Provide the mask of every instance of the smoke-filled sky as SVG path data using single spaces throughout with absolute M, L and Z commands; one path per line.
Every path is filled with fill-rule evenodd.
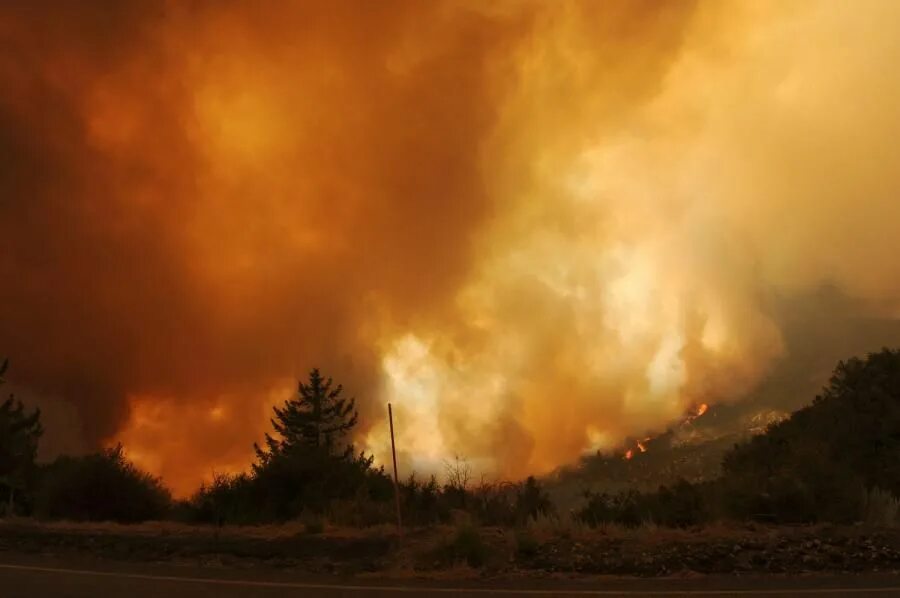
M 215 472 L 246 468 L 273 406 L 291 396 L 298 378 L 317 365 L 357 395 L 363 422 L 356 442 L 383 460 L 386 451 L 385 402 L 395 404 L 401 464 L 428 472 L 452 454 L 466 455 L 478 471 L 505 477 L 546 472 L 591 449 L 616 447 L 626 437 L 658 431 L 700 402 L 733 403 L 765 393 L 793 407 L 811 397 L 784 396 L 792 381 L 822 378 L 815 345 L 829 358 L 900 342 L 900 148 L 900 3 L 883 1 L 641 1 L 129 2 L 9 2 L 0 9 L 0 351 L 11 358 L 9 377 L 22 396 L 45 406 L 45 453 L 84 450 L 122 440 L 130 456 L 184 494 Z

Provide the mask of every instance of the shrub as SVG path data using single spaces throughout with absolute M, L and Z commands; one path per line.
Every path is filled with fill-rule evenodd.
M 613 524 L 634 528 L 648 522 L 669 527 L 685 527 L 702 524 L 710 519 L 709 496 L 713 489 L 713 485 L 695 485 L 684 480 L 680 480 L 670 487 L 662 486 L 654 493 L 641 493 L 634 491 L 628 491 L 617 494 L 597 493 L 585 493 L 586 501 L 582 508 L 575 513 L 575 518 L 592 527 Z
M 259 522 L 259 513 L 256 507 L 257 501 L 252 479 L 246 474 L 231 475 L 215 473 L 211 483 L 201 485 L 200 489 L 192 496 L 187 505 L 187 519 L 192 522 L 216 524 L 221 526 L 227 523 L 238 523 L 243 524 Z
M 642 495 L 635 491 L 629 491 L 618 494 L 598 493 L 585 492 L 586 503 L 576 513 L 576 517 L 591 527 L 596 527 L 609 524 L 619 524 L 629 527 L 638 527 L 646 517 L 647 513 L 642 513 Z
M 483 481 L 475 487 L 463 486 L 460 482 L 448 483 L 441 487 L 433 476 L 425 483 L 419 482 L 414 473 L 399 487 L 404 520 L 412 525 L 424 525 L 450 522 L 453 518 L 453 513 L 464 513 L 479 524 L 511 527 L 523 525 L 536 518 L 553 514 L 554 510 L 548 495 L 538 481 L 532 477 L 520 483 L 492 483 Z
M 470 524 L 464 524 L 458 528 L 451 543 L 450 548 L 455 559 L 453 560 L 463 560 L 469 565 L 476 568 L 483 566 L 486 561 L 488 552 L 487 548 L 476 527 Z
M 549 496 L 544 490 L 540 484 L 533 476 L 529 476 L 523 483 L 518 486 L 515 505 L 516 515 L 519 523 L 524 523 L 530 520 L 536 520 L 540 517 L 545 517 L 554 513 L 554 508 Z
M 280 460 L 276 466 L 249 474 L 215 474 L 211 483 L 205 484 L 179 509 L 179 517 L 189 522 L 224 524 L 250 524 L 286 521 L 315 513 L 320 519 L 325 517 L 338 524 L 361 527 L 394 521 L 393 489 L 390 481 L 381 469 L 370 468 L 364 471 L 349 466 L 337 467 L 330 474 L 319 479 L 313 479 L 309 470 L 302 467 L 303 461 Z M 344 478 L 352 483 L 340 487 L 334 478 Z
M 708 518 L 708 512 L 701 488 L 682 479 L 670 487 L 661 486 L 655 496 L 653 496 L 648 510 L 652 521 L 657 524 L 670 527 L 686 527 L 700 524 L 706 522 Z
M 41 471 L 34 509 L 39 517 L 91 521 L 113 521 L 127 523 L 162 518 L 167 512 L 171 504 L 171 496 L 159 479 L 139 469 L 125 458 L 120 444 L 115 448 L 82 457 L 61 457 Z
M 527 529 L 517 529 L 515 536 L 516 554 L 517 556 L 529 558 L 537 555 L 540 547 L 539 543 L 531 531 Z
M 422 483 L 417 480 L 415 473 L 412 473 L 408 480 L 400 485 L 401 508 L 403 513 L 404 522 L 410 525 L 427 525 L 437 523 L 447 523 L 450 519 L 450 507 L 434 475 L 432 475 L 427 482 Z

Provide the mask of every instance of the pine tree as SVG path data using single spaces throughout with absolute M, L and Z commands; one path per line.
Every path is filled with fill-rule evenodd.
M 271 421 L 277 437 L 267 434 L 265 438 L 266 449 L 254 446 L 262 467 L 273 459 L 298 453 L 314 453 L 324 457 L 334 457 L 348 460 L 353 454 L 353 446 L 348 443 L 341 449 L 341 442 L 357 423 L 358 413 L 355 408 L 355 399 L 342 397 L 343 387 L 335 384 L 331 378 L 324 379 L 317 368 L 310 372 L 308 383 L 299 382 L 298 396 L 285 402 L 283 406 L 273 408 L 275 416 Z
M 40 421 L 40 410 L 36 409 L 30 416 L 25 413 L 23 404 L 12 396 L 0 404 L 0 484 L 5 485 L 8 491 L 8 512 L 13 513 L 15 491 L 24 489 L 27 475 L 33 466 L 36 457 L 38 441 L 42 433 Z M 4 360 L 0 367 L 0 385 L 4 382 L 3 376 L 8 368 L 8 360 Z

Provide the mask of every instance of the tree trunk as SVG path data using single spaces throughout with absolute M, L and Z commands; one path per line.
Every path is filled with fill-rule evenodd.
M 14 488 L 10 485 L 9 492 L 8 509 L 7 513 L 7 517 L 14 517 Z

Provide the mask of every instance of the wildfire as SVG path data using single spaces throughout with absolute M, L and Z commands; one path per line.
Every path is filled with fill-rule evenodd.
M 6 54 L 29 60 L 0 60 L 0 146 L 15 158 L 14 177 L 0 176 L 0 195 L 29 200 L 0 202 L 0 277 L 17 282 L 0 286 L 0 340 L 17 358 L 16 380 L 39 396 L 60 397 L 68 416 L 47 426 L 46 449 L 123 442 L 143 466 L 184 497 L 213 469 L 248 467 L 275 406 L 296 392 L 296 379 L 317 365 L 357 395 L 361 421 L 352 440 L 380 465 L 393 462 L 383 404 L 394 404 L 401 471 L 440 474 L 442 460 L 458 452 L 473 460 L 479 473 L 510 479 L 551 472 L 590 451 L 616 449 L 615 458 L 640 458 L 664 442 L 636 436 L 690 425 L 711 410 L 699 400 L 750 397 L 792 347 L 819 336 L 790 314 L 846 308 L 814 290 L 827 286 L 863 317 L 894 315 L 900 304 L 900 260 L 878 259 L 899 252 L 900 176 L 895 166 L 900 77 L 886 75 L 896 61 L 900 2 L 757 3 L 737 11 L 727 2 L 408 2 L 354 9 L 324 2 L 238 3 L 167 3 L 164 10 L 112 10 L 98 28 L 94 13 L 70 2 L 60 13 L 71 28 L 10 1 L 0 3 L 0 37 Z M 823 243 L 848 229 L 847 213 L 860 238 L 840 251 L 820 251 Z M 33 240 L 39 234 L 49 242 L 36 255 Z
M 709 410 L 709 405 L 705 403 L 701 403 L 692 414 L 689 414 L 683 423 L 686 424 L 690 424 L 698 418 L 704 415 Z
M 635 449 L 641 453 L 647 453 L 647 445 L 653 438 L 653 436 L 649 436 L 635 442 L 634 447 L 627 450 L 624 454 L 624 460 L 631 460 L 635 454 Z M 691 424 L 697 419 L 707 413 L 709 409 L 709 405 L 706 403 L 700 403 L 696 408 L 685 417 L 681 424 L 682 426 Z
M 635 441 L 635 446 L 627 450 L 624 455 L 624 460 L 629 460 L 633 458 L 635 454 L 635 449 L 641 453 L 646 453 L 648 449 L 647 448 L 647 443 L 654 437 L 646 437 L 640 440 Z

